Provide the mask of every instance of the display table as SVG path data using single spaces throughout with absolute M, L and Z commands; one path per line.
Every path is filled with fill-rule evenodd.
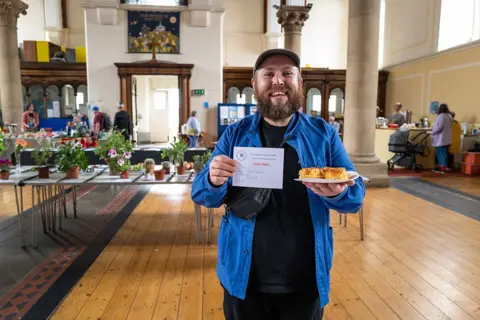
M 162 155 L 162 148 L 148 148 L 144 149 L 134 148 L 134 151 L 130 160 L 133 165 L 137 164 L 142 163 L 148 158 L 153 159 L 156 163 L 160 164 L 162 162 L 167 160 Z M 88 157 L 88 165 L 101 165 L 106 164 L 104 160 L 99 158 L 94 152 L 95 149 L 89 148 L 84 150 Z M 208 152 L 208 148 L 189 148 L 185 153 L 184 159 L 188 162 L 193 162 L 193 157 L 196 155 L 202 155 Z M 32 158 L 32 153 L 35 149 L 27 149 L 21 153 L 21 165 L 33 165 L 35 164 Z M 53 160 L 55 157 L 56 149 L 53 149 Z
M 77 190 L 79 186 L 84 185 L 149 185 L 172 184 L 192 184 L 195 175 L 193 171 L 187 171 L 182 175 L 178 175 L 174 172 L 161 181 L 149 180 L 144 178 L 143 172 L 139 172 L 131 171 L 128 179 L 122 179 L 118 176 L 110 175 L 105 165 L 101 168 L 96 168 L 91 172 L 81 172 L 78 179 L 66 179 L 65 174 L 60 172 L 51 174 L 49 179 L 38 179 L 38 173 L 35 171 L 28 171 L 18 174 L 11 175 L 9 180 L 0 180 L 0 185 L 10 185 L 14 187 L 20 228 L 22 247 L 25 247 L 25 229 L 23 221 L 24 215 L 23 187 L 27 186 L 32 186 L 32 244 L 35 248 L 37 244 L 36 232 L 37 224 L 37 213 L 41 214 L 42 221 L 44 232 L 48 230 L 55 232 L 57 226 L 56 221 L 58 216 L 58 228 L 62 229 L 62 215 L 59 213 L 63 210 L 65 218 L 67 214 L 65 191 L 66 186 L 71 186 L 73 198 L 74 217 L 76 218 L 77 206 Z M 197 241 L 200 243 L 202 225 L 201 210 L 201 206 L 195 203 L 194 208 L 197 230 Z M 211 243 L 211 233 L 213 225 L 213 208 L 207 209 L 207 227 L 206 242 Z M 35 202 L 35 193 L 37 197 Z

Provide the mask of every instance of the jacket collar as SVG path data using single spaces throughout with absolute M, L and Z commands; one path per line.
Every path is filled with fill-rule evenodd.
M 247 134 L 254 145 L 261 148 L 261 142 L 259 132 L 259 127 L 261 123 L 262 118 L 257 111 L 249 121 L 242 122 L 239 129 Z M 305 115 L 297 111 L 293 116 L 286 130 L 285 137 L 291 136 L 291 138 L 294 138 L 296 134 L 301 128 L 301 124 L 304 120 Z
M 250 121 L 246 121 L 240 124 L 239 129 L 246 133 L 259 132 L 259 128 L 262 118 L 257 111 L 253 116 Z M 289 135 L 294 133 L 300 129 L 302 120 L 306 116 L 297 111 L 293 116 L 287 128 L 286 135 Z

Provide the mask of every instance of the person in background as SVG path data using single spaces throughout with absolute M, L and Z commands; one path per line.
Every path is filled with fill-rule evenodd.
M 94 114 L 93 127 L 93 132 L 98 135 L 100 131 L 104 130 L 103 125 L 103 114 L 98 106 L 94 106 L 92 109 L 92 110 Z
M 394 107 L 394 113 L 392 114 L 390 123 L 396 124 L 400 127 L 401 126 L 406 122 L 406 118 L 404 113 L 402 111 L 401 113 L 402 105 L 401 103 L 396 103 Z
M 283 174 L 283 184 L 281 189 L 272 189 L 265 208 L 252 218 L 242 218 L 230 209 L 225 212 L 219 229 L 217 274 L 224 290 L 223 310 L 226 320 L 266 319 L 297 320 L 320 320 L 323 316 L 323 307 L 329 303 L 330 276 L 333 254 L 333 237 L 330 225 L 330 210 L 354 213 L 360 209 L 365 195 L 365 186 L 362 178 L 344 183 L 320 184 L 295 181 L 301 168 L 320 166 L 339 167 L 355 171 L 344 147 L 333 127 L 320 117 L 312 117 L 298 111 L 304 100 L 299 56 L 295 53 L 285 49 L 272 49 L 262 53 L 256 60 L 252 82 L 258 111 L 229 126 L 219 140 L 206 166 L 192 182 L 192 201 L 208 208 L 219 208 L 234 189 L 232 179 L 239 166 L 233 155 L 235 146 L 265 148 L 282 148 L 284 156 L 283 166 L 278 168 L 279 174 Z
M 38 112 L 37 114 L 35 111 L 35 107 L 33 104 L 29 104 L 26 109 L 27 110 L 23 113 L 22 120 L 22 131 L 25 132 L 34 132 L 38 130 L 39 120 Z
M 118 106 L 118 110 L 119 110 L 115 115 L 113 127 L 122 132 L 122 133 L 126 140 L 130 140 L 131 130 L 131 125 L 130 116 L 128 112 L 124 109 L 124 104 L 119 102 Z
M 334 127 L 336 132 L 339 133 L 340 133 L 340 123 L 336 121 L 335 116 L 331 115 L 329 118 L 329 124 L 333 126 Z
M 450 114 L 452 118 L 452 142 L 449 148 L 449 156 L 448 167 L 452 169 L 454 168 L 454 162 L 455 154 L 459 153 L 461 150 L 461 124 L 456 120 L 455 119 L 455 112 L 451 111 Z
M 201 133 L 199 120 L 196 117 L 197 113 L 196 111 L 192 111 L 191 113 L 191 117 L 188 119 L 187 124 L 187 134 L 189 138 L 189 147 L 192 148 L 196 148 L 198 144 L 198 140 Z
M 437 110 L 437 117 L 434 123 L 431 134 L 432 136 L 432 146 L 436 148 L 436 156 L 439 167 L 439 171 L 442 172 L 449 171 L 448 165 L 448 161 L 449 147 L 452 143 L 452 128 L 453 120 L 451 116 L 447 104 L 441 104 Z

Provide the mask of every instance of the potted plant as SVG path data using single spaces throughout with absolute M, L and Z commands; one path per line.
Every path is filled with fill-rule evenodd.
M 161 164 L 163 169 L 165 172 L 165 174 L 170 174 L 171 161 L 175 160 L 174 159 L 174 153 L 172 148 L 168 147 L 162 150 L 162 157 L 163 159 L 167 159 L 167 161 L 163 161 Z
M 125 161 L 130 159 L 133 151 L 132 145 L 130 141 L 125 139 L 121 132 L 115 131 L 111 131 L 111 133 L 107 140 L 101 142 L 94 152 L 102 159 L 108 164 L 111 175 L 118 175 L 123 172 L 127 172 L 125 165 L 126 162 L 130 167 L 130 161 Z M 122 162 L 118 160 L 123 159 Z M 122 163 L 121 165 L 118 163 Z
M 188 146 L 184 141 L 180 139 L 178 140 L 175 138 L 173 142 L 171 144 L 171 149 L 172 157 L 177 169 L 177 174 L 182 175 L 185 173 L 184 161 L 184 157 L 185 153 L 188 148 Z
M 6 146 L 4 140 L 4 134 L 0 126 L 0 154 L 4 152 L 6 150 Z
M 32 157 L 36 164 L 39 174 L 39 179 L 48 179 L 49 177 L 50 169 L 48 165 L 48 160 L 52 157 L 53 153 L 51 150 L 51 144 L 49 140 L 43 139 L 40 144 L 40 148 L 32 152 Z
M 170 174 L 170 172 L 171 162 L 167 161 L 163 161 L 165 162 L 162 162 L 162 169 L 164 170 L 165 174 Z
M 118 158 L 114 164 L 112 166 L 115 171 L 116 172 L 120 172 L 120 178 L 123 179 L 128 179 L 131 165 L 130 158 L 130 153 L 126 152 L 123 156 Z
M 82 148 L 81 143 L 74 143 L 70 142 L 60 146 L 56 155 L 55 161 L 58 168 L 61 172 L 66 172 L 66 179 L 77 179 L 79 174 L 79 169 L 86 170 L 88 166 L 88 156 Z
M 202 155 L 195 155 L 193 156 L 194 164 L 194 169 L 196 173 L 199 173 L 203 169 L 210 158 L 211 156 L 211 151 L 209 151 Z
M 9 179 L 10 171 L 10 167 L 11 163 L 9 159 L 0 159 L 0 175 L 2 180 L 7 180 Z
M 20 169 L 21 163 L 21 154 L 27 146 L 27 142 L 23 139 L 17 139 L 15 143 L 15 160 L 17 171 L 21 170 Z

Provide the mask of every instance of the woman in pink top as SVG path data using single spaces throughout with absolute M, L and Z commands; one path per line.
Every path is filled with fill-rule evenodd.
M 452 143 L 452 124 L 453 120 L 450 114 L 449 107 L 445 104 L 441 104 L 437 110 L 437 117 L 433 126 L 431 134 L 432 134 L 432 146 L 436 148 L 436 156 L 440 171 L 442 172 L 449 171 L 448 164 L 449 147 Z

